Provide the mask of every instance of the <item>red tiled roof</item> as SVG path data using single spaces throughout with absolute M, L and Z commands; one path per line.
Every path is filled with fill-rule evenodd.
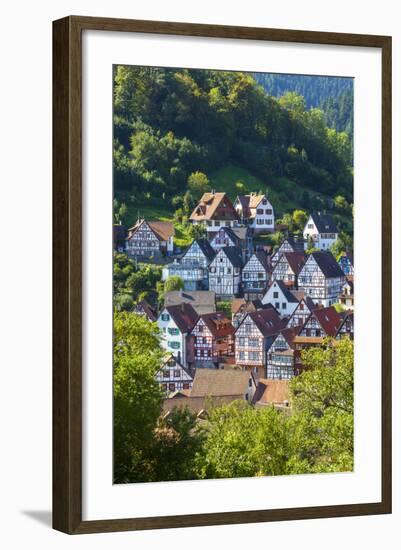
M 177 305 L 173 306 L 169 306 L 166 308 L 168 312 L 174 321 L 181 332 L 186 333 L 191 331 L 198 319 L 198 315 L 195 310 L 191 305 L 186 303 L 184 303 Z
M 199 317 L 202 319 L 210 331 L 213 336 L 218 337 L 233 335 L 235 330 L 228 317 L 224 313 L 220 312 L 213 312 L 215 313 L 204 314 Z
M 328 307 L 319 309 L 315 309 L 311 314 L 317 319 L 322 328 L 328 336 L 335 336 L 342 322 L 342 318 L 340 314 L 336 310 L 332 305 Z

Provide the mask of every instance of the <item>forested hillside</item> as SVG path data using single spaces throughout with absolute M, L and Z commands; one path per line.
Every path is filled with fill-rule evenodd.
M 268 95 L 250 74 L 202 70 L 163 69 L 120 66 L 115 68 L 114 107 L 114 181 L 116 202 L 125 202 L 130 210 L 146 208 L 160 209 L 159 215 L 167 211 L 174 212 L 180 205 L 185 213 L 189 211 L 200 192 L 210 184 L 218 185 L 219 174 L 227 174 L 227 166 L 235 177 L 236 172 L 248 175 L 248 181 L 258 182 L 263 191 L 267 188 L 279 199 L 278 214 L 283 215 L 288 200 L 294 195 L 307 211 L 316 207 L 316 199 L 323 197 L 322 208 L 331 205 L 335 196 L 342 196 L 351 204 L 353 200 L 352 152 L 348 134 L 327 127 L 325 114 L 319 108 L 308 109 L 308 102 L 300 95 L 291 91 L 278 99 Z M 241 191 L 241 181 L 232 181 L 231 186 L 224 188 L 232 196 Z M 328 87 L 326 99 L 330 97 Z
M 309 109 L 315 107 L 322 109 L 325 112 L 327 125 L 339 131 L 346 131 L 351 137 L 353 133 L 353 79 L 349 78 L 316 76 L 275 74 L 269 73 L 255 73 L 254 77 L 257 82 L 262 85 L 268 94 L 279 98 L 288 92 L 295 92 L 305 98 L 306 106 Z

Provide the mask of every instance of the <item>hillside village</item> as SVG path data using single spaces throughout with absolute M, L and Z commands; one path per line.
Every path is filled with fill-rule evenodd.
M 205 417 L 209 406 L 243 399 L 258 407 L 272 405 L 278 408 L 289 408 L 288 380 L 303 372 L 302 351 L 321 344 L 327 336 L 335 340 L 353 338 L 354 284 L 354 264 L 352 251 L 345 252 L 336 261 L 329 248 L 338 240 L 338 230 L 331 215 L 320 212 L 311 212 L 304 226 L 302 237 L 285 233 L 282 241 L 274 250 L 258 238 L 277 229 L 273 207 L 266 194 L 239 195 L 233 203 L 225 192 L 212 191 L 203 194 L 189 218 L 190 223 L 201 228 L 200 235 L 184 250 L 177 250 L 174 241 L 174 223 L 158 220 L 140 219 L 127 230 L 121 225 L 114 225 L 114 249 L 139 263 L 162 265 L 162 281 L 175 277 L 182 282 L 180 289 L 165 293 L 162 305 L 142 300 L 131 309 L 132 315 L 140 315 L 157 324 L 162 335 L 162 345 L 166 353 L 156 377 L 165 395 L 163 410 L 167 416 L 174 407 L 187 407 L 201 419 Z

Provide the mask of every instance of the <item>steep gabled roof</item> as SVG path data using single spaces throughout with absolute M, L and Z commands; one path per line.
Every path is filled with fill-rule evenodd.
M 142 309 L 146 316 L 153 322 L 157 321 L 157 314 L 155 309 L 144 299 L 143 299 L 132 307 L 131 311 L 135 313 L 138 309 Z
M 352 325 L 353 325 L 354 320 L 354 316 L 353 312 L 349 312 L 351 313 L 346 313 L 343 317 L 339 327 L 338 328 L 336 333 L 336 337 L 339 334 L 343 326 L 347 321 L 347 320 L 351 321 Z
M 128 239 L 130 239 L 145 222 L 153 232 L 159 241 L 166 241 L 175 234 L 174 226 L 172 222 L 160 221 L 147 221 L 143 219 L 137 221 L 135 225 L 128 230 Z
M 258 310 L 263 309 L 269 309 L 267 308 L 275 309 L 273 305 L 269 303 L 264 305 L 261 300 L 257 299 L 249 301 L 247 301 L 243 298 L 237 298 L 231 301 L 231 310 L 234 315 L 238 313 L 247 313 Z
M 274 279 L 271 283 L 271 284 L 268 290 L 276 283 L 276 284 L 280 289 L 285 297 L 287 301 L 287 302 L 292 303 L 298 302 L 298 300 L 294 294 L 290 291 L 282 280 L 276 280 Z
M 280 330 L 285 328 L 286 324 L 284 320 L 282 320 L 277 312 L 274 308 L 268 308 L 248 313 L 243 322 L 245 322 L 248 317 L 253 321 L 263 336 L 269 336 L 278 333 Z
M 278 261 L 284 256 L 294 274 L 298 275 L 301 270 L 307 259 L 307 255 L 305 253 L 295 252 L 283 252 L 281 256 Z
M 280 331 L 280 333 L 286 341 L 291 349 L 294 349 L 294 339 L 299 333 L 302 329 L 301 325 L 293 327 L 289 328 L 286 328 Z
M 226 202 L 224 220 L 237 220 L 238 216 L 227 194 L 225 193 L 207 192 L 209 193 L 204 193 L 198 204 L 193 211 L 190 217 L 192 221 L 210 220 L 215 218 L 216 211 L 225 201 Z
M 290 399 L 288 380 L 270 379 L 260 378 L 251 404 L 265 405 L 276 404 L 282 404 Z
M 217 255 L 222 253 L 222 252 L 226 255 L 230 262 L 234 267 L 237 267 L 242 268 L 243 264 L 243 261 L 240 253 L 236 247 L 225 247 L 221 248 Z
M 225 313 L 219 312 L 212 313 L 206 314 L 200 316 L 200 317 L 214 337 L 220 337 L 229 336 L 234 334 L 235 330 L 230 320 Z
M 162 364 L 161 367 L 155 372 L 157 373 L 165 367 L 169 361 L 173 360 L 178 367 L 181 368 L 193 381 L 193 377 L 187 368 L 184 367 L 181 363 L 173 354 L 169 354 L 165 359 Z M 183 391 L 187 391 L 185 390 L 180 390 Z
M 338 277 L 344 277 L 344 274 L 340 267 L 331 253 L 332 252 L 321 251 L 313 252 L 310 254 L 315 260 L 320 269 L 325 276 L 329 278 Z
M 196 242 L 204 254 L 206 258 L 210 261 L 214 258 L 215 254 L 215 252 L 210 243 L 207 239 L 198 239 Z
M 317 308 L 310 314 L 317 319 L 320 325 L 325 332 L 328 336 L 335 337 L 340 326 L 343 320 L 340 314 L 336 310 L 333 306 L 331 306 L 324 308 Z M 306 323 L 309 321 L 307 319 Z
M 182 303 L 190 304 L 200 316 L 202 314 L 211 313 L 215 311 L 215 292 L 211 291 L 191 291 L 180 290 L 176 291 L 170 291 L 165 294 L 164 301 L 164 307 L 176 306 Z
M 180 303 L 182 304 L 166 307 L 169 314 L 172 318 L 179 329 L 183 333 L 187 333 L 191 331 L 198 319 L 198 315 L 193 307 L 189 304 L 185 303 Z
M 210 244 L 210 242 L 206 239 L 199 239 L 192 241 L 192 243 L 191 244 L 181 257 L 184 258 L 187 253 L 192 247 L 195 243 L 197 244 L 204 255 L 207 259 L 209 261 L 211 261 L 214 257 L 216 253 L 215 251 Z
M 248 261 L 249 262 L 252 258 L 253 256 L 257 256 L 256 257 L 266 271 L 269 271 L 270 268 L 269 263 L 269 258 L 265 251 L 258 251 L 254 253 Z
M 219 370 L 213 369 L 197 369 L 195 375 L 191 392 L 191 397 L 217 396 L 240 395 L 244 395 L 248 390 L 249 379 L 252 375 L 247 371 L 228 369 Z
M 312 213 L 311 217 L 316 226 L 319 233 L 339 233 L 335 223 L 333 218 L 330 214 Z

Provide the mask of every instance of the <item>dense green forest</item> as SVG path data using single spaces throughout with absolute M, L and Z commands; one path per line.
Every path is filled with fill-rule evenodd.
M 317 107 L 323 110 L 325 114 L 327 126 L 338 131 L 346 131 L 351 138 L 353 134 L 353 78 L 303 75 L 291 75 L 267 73 L 255 73 L 253 76 L 258 83 L 261 84 L 268 94 L 279 98 L 289 92 L 294 92 L 304 97 L 308 109 Z
M 114 181 L 117 209 L 122 202 L 127 205 L 130 224 L 136 212 L 148 209 L 160 219 L 180 209 L 184 215 L 189 212 L 203 187 L 219 185 L 220 178 L 229 174 L 246 174 L 245 178 L 233 181 L 225 189 L 233 199 L 238 192 L 268 188 L 278 217 L 298 206 L 307 210 L 322 208 L 335 209 L 334 200 L 337 196 L 344 197 L 350 206 L 353 200 L 352 147 L 348 134 L 328 127 L 328 117 L 337 118 L 338 102 L 330 103 L 331 93 L 328 86 L 325 97 L 327 114 L 317 108 L 309 108 L 308 101 L 296 92 L 288 92 L 278 99 L 269 95 L 249 73 L 149 68 L 117 66 L 114 73 Z M 198 185 L 195 180 L 192 191 L 188 187 L 189 178 L 198 173 L 207 178 Z

